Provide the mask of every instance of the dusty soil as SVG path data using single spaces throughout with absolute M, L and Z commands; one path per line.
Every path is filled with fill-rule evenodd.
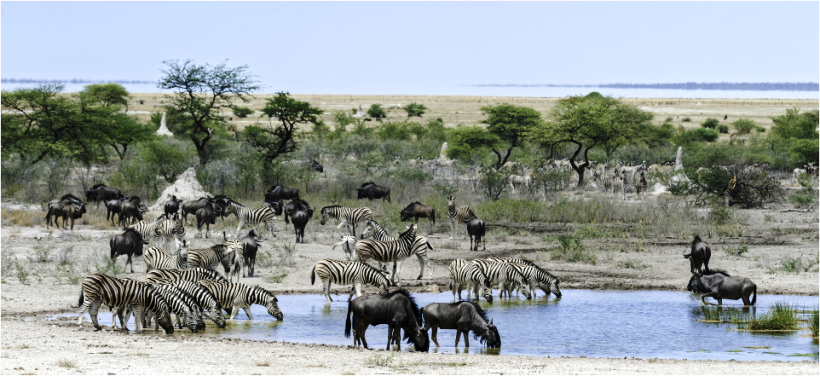
M 627 373 L 716 373 L 817 374 L 817 363 L 753 363 L 702 361 L 516 357 L 516 362 L 499 362 L 493 357 L 403 353 L 394 355 L 390 365 L 377 365 L 379 353 L 334 346 L 219 340 L 195 337 L 156 339 L 107 331 L 93 332 L 87 324 L 80 329 L 70 321 L 46 322 L 47 314 L 76 312 L 79 284 L 70 282 L 69 276 L 79 277 L 104 265 L 110 237 L 119 232 L 95 219 L 86 223 L 78 222 L 74 231 L 48 230 L 41 226 L 3 225 L 2 230 L 3 275 L 2 294 L 2 356 L 4 373 L 212 373 L 408 373 Z M 457 239 L 449 239 L 449 222 L 439 221 L 434 234 L 427 236 L 437 251 L 430 251 L 433 281 L 416 281 L 420 269 L 414 258 L 404 263 L 401 283 L 413 292 L 447 290 L 447 265 L 455 258 L 471 259 L 493 255 L 530 258 L 561 279 L 561 289 L 648 290 L 684 290 L 689 277 L 688 261 L 681 257 L 690 241 L 689 237 L 637 237 L 630 225 L 609 224 L 612 235 L 584 240 L 587 248 L 598 258 L 595 264 L 550 260 L 557 243 L 544 235 L 571 234 L 577 225 L 534 223 L 489 223 L 488 251 L 470 252 L 463 227 Z M 816 264 L 800 274 L 781 270 L 782 261 L 799 257 L 807 264 L 818 257 L 818 213 L 778 210 L 745 210 L 746 225 L 741 236 L 703 236 L 713 250 L 710 266 L 727 270 L 730 274 L 750 277 L 757 285 L 759 294 L 788 294 L 817 295 L 820 289 Z M 343 258 L 341 249 L 330 250 L 339 237 L 315 218 L 307 227 L 307 244 L 297 244 L 289 262 L 281 245 L 293 242 L 293 228 L 277 220 L 276 239 L 264 241 L 261 252 L 269 256 L 257 264 L 258 277 L 241 279 L 243 283 L 257 284 L 281 294 L 308 293 L 322 299 L 320 285 L 309 285 L 309 269 L 322 258 Z M 73 245 L 70 271 L 58 268 L 60 250 Z M 195 230 L 187 231 L 193 248 L 207 247 L 218 240 L 194 238 Z M 24 207 L 3 204 L 3 216 L 23 215 Z M 146 266 L 140 257 L 135 262 L 135 272 L 120 275 L 141 278 Z M 27 285 L 21 284 L 14 263 L 31 272 Z M 725 251 L 746 244 L 749 250 L 738 257 Z M 429 224 L 420 222 L 420 233 L 427 234 Z M 92 218 L 104 215 L 104 211 L 89 210 Z M 231 234 L 236 224 L 228 220 L 226 229 Z M 212 236 L 221 235 L 222 226 L 218 223 Z M 346 288 L 334 286 L 334 293 L 342 293 Z M 43 212 L 31 211 L 32 216 L 41 217 Z M 49 254 L 38 261 L 38 252 Z M 200 351 L 201 344 L 208 346 L 208 351 Z

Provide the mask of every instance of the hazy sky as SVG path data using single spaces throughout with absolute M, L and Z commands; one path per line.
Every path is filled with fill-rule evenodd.
M 282 90 L 294 93 L 450 94 L 463 85 L 487 83 L 541 84 L 567 84 L 688 82 L 818 82 L 820 69 L 820 3 L 755 2 L 615 3 L 576 2 L 572 3 L 376 2 L 225 3 L 203 2 L 154 3 L 136 2 L 40 3 L 3 1 L 2 5 L 2 78 L 159 80 L 164 60 L 191 58 L 200 63 L 216 63 L 229 58 L 229 65 L 247 65 L 269 93 Z M 144 91 L 157 91 L 149 85 Z

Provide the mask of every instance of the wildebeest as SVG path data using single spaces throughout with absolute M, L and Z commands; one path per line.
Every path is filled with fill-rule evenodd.
M 382 324 L 388 324 L 388 342 L 386 347 L 389 351 L 391 343 L 395 343 L 400 351 L 401 345 L 400 333 L 403 328 L 405 332 L 404 338 L 414 345 L 416 351 L 428 352 L 429 348 L 429 338 L 427 332 L 422 327 L 422 318 L 420 310 L 411 295 L 403 289 L 388 294 L 366 295 L 354 299 L 348 303 L 348 311 L 345 326 L 345 337 L 349 338 L 352 328 L 354 336 L 354 344 L 357 348 L 360 343 L 365 348 L 369 348 L 364 335 L 369 325 L 375 326 Z M 353 315 L 351 323 L 351 314 Z
M 186 225 L 187 223 L 187 214 L 195 214 L 200 209 L 204 207 L 208 204 L 213 204 L 215 199 L 210 199 L 206 197 L 203 197 L 196 200 L 182 202 L 181 207 L 180 205 L 182 219 Z
M 286 199 L 299 199 L 299 190 L 294 188 L 289 188 L 279 185 L 273 185 L 265 194 L 265 202 L 275 202 Z
M 71 229 L 73 229 L 74 220 L 82 217 L 82 214 L 86 212 L 85 205 L 80 199 L 71 194 L 67 194 L 58 199 L 56 199 L 49 202 L 46 218 L 47 229 L 51 225 L 52 221 L 51 217 L 54 216 L 54 224 L 58 226 L 55 220 L 59 217 L 62 217 L 63 221 L 63 228 L 66 229 L 66 220 L 71 219 Z
M 121 208 L 119 222 L 120 226 L 124 224 L 127 225 L 133 223 L 131 222 L 135 223 L 139 220 L 143 220 L 142 212 L 148 211 L 141 202 L 140 198 L 137 196 L 132 196 L 121 204 Z
M 705 271 L 709 271 L 708 264 L 711 254 L 711 250 L 707 243 L 702 240 L 698 235 L 695 235 L 691 245 L 690 254 L 684 254 L 683 257 L 690 260 L 690 271 L 694 274 L 702 274 L 701 265 Z
M 130 272 L 133 273 L 133 269 L 132 256 L 143 256 L 143 246 L 149 242 L 145 241 L 136 230 L 132 228 L 125 228 L 123 233 L 110 239 L 110 251 L 111 259 L 114 260 L 120 255 L 127 255 L 126 267 L 131 263 L 131 268 Z
M 174 195 L 171 199 L 164 204 L 164 214 L 170 216 L 178 213 L 179 207 L 181 201 L 177 199 L 178 198 Z
M 258 243 L 256 239 L 256 234 L 254 230 L 251 230 L 246 237 L 242 238 L 241 242 L 243 249 L 244 264 L 245 266 L 243 270 L 243 277 L 252 277 L 254 273 L 256 256 L 258 249 Z
M 693 275 L 688 283 L 687 290 L 697 293 L 702 294 L 702 303 L 707 304 L 712 304 L 705 302 L 705 297 L 712 297 L 718 301 L 718 305 L 722 305 L 722 299 L 737 300 L 741 298 L 745 306 L 755 305 L 756 301 L 756 285 L 749 278 L 741 277 L 733 277 L 721 270 L 715 269 L 706 271 L 701 275 Z M 750 300 L 752 293 L 755 296 Z
M 431 338 L 437 347 L 441 345 L 437 341 L 437 329 L 453 329 L 457 330 L 455 342 L 455 347 L 458 347 L 459 337 L 464 334 L 465 347 L 469 347 L 469 332 L 473 331 L 475 337 L 489 348 L 501 348 L 501 341 L 499 333 L 492 320 L 488 320 L 485 311 L 476 303 L 462 301 L 453 303 L 431 303 L 421 309 L 424 322 L 424 331 L 432 329 Z
M 479 242 L 484 238 L 483 246 L 483 250 L 487 251 L 486 250 L 485 224 L 483 220 L 476 218 L 474 218 L 467 223 L 467 231 L 471 241 L 470 246 L 470 250 L 477 251 Z M 475 246 L 473 246 L 473 238 L 475 238 Z
M 195 214 L 197 219 L 197 230 L 201 233 L 201 228 L 204 223 L 206 230 L 205 237 L 209 239 L 210 224 L 215 224 L 215 221 L 220 212 L 222 212 L 222 208 L 214 203 L 209 203 L 197 210 Z
M 431 222 L 430 227 L 430 232 L 432 235 L 433 227 L 435 224 L 435 210 L 433 207 L 422 204 L 417 201 L 412 203 L 411 203 L 400 212 L 401 221 L 405 221 L 413 218 L 415 223 L 417 224 L 419 218 L 427 218 Z
M 297 211 L 305 211 L 309 208 L 309 204 L 305 201 L 300 199 L 295 199 L 290 202 L 284 206 L 284 219 L 286 224 L 290 224 L 288 217 L 292 217 Z M 281 214 L 281 212 L 278 214 L 277 215 Z
M 376 185 L 373 181 L 362 184 L 360 188 L 357 188 L 357 199 L 361 199 L 366 198 L 369 200 L 378 199 L 383 199 L 391 203 L 390 188 L 383 187 Z
M 312 217 L 314 210 L 308 206 L 306 210 L 302 211 L 301 210 L 297 211 L 292 215 L 292 219 L 296 234 L 296 242 L 299 243 L 299 242 L 304 243 L 304 230 L 308 222 Z M 304 202 L 307 206 L 307 202 L 301 201 Z
M 107 210 L 106 217 L 107 222 L 110 216 L 111 224 L 115 225 L 114 219 L 114 215 L 117 215 L 121 217 L 121 210 L 123 202 L 124 202 L 130 198 L 127 196 L 121 196 L 123 197 L 116 198 L 108 201 L 104 204 Z
M 90 189 L 86 191 L 86 196 L 88 200 L 97 202 L 96 208 L 99 209 L 99 203 L 102 202 L 104 203 L 117 198 L 123 196 L 120 190 L 114 188 L 110 188 L 102 184 L 96 184 Z

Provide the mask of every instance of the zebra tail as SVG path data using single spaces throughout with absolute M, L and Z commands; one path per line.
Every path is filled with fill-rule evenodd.
M 351 307 L 349 302 L 348 306 L 348 310 L 346 319 L 345 324 L 345 337 L 348 338 L 350 337 L 351 327 L 351 316 L 350 318 L 351 312 Z
M 84 301 L 84 294 L 82 288 L 81 289 L 79 297 L 78 308 L 81 307 Z M 756 300 L 756 297 L 755 298 Z
M 311 285 L 314 285 L 315 281 L 315 264 L 314 266 L 311 270 L 311 276 L 310 274 L 311 281 Z

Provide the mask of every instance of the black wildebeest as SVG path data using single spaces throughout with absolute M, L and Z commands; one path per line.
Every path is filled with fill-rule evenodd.
M 117 235 L 110 239 L 110 255 L 113 262 L 120 255 L 127 255 L 126 267 L 131 263 L 131 268 L 130 272 L 133 273 L 133 269 L 132 256 L 143 256 L 143 246 L 149 242 L 145 241 L 136 230 L 132 228 L 125 228 L 124 233 Z
M 741 277 L 732 277 L 725 272 L 718 269 L 704 271 L 703 275 L 693 275 L 688 283 L 687 290 L 702 294 L 702 303 L 707 304 L 712 304 L 705 302 L 705 297 L 712 297 L 718 301 L 718 305 L 722 305 L 722 299 L 737 300 L 741 298 L 745 306 L 755 305 L 756 301 L 756 285 L 749 278 Z M 750 300 L 753 293 L 754 297 Z
M 305 201 L 300 199 L 295 199 L 290 202 L 284 206 L 284 219 L 286 224 L 290 224 L 288 217 L 292 217 L 297 211 L 305 211 L 309 208 L 309 204 Z M 281 212 L 277 214 L 278 216 Z
M 105 202 L 105 206 L 107 210 L 106 219 L 108 221 L 110 216 L 111 224 L 115 225 L 114 219 L 114 215 L 121 216 L 121 210 L 123 202 L 131 198 L 127 196 L 123 196 L 118 198 Z
M 132 196 L 128 199 L 123 201 L 121 205 L 119 223 L 121 227 L 124 222 L 126 226 L 127 225 L 143 220 L 142 212 L 148 211 L 141 202 L 140 198 L 137 196 Z
M 690 271 L 694 274 L 702 274 L 701 266 L 704 266 L 704 270 L 709 271 L 708 264 L 711 254 L 711 250 L 707 243 L 702 240 L 698 235 L 695 235 L 691 245 L 690 254 L 684 254 L 683 257 L 689 259 L 690 263 Z
M 323 173 L 323 165 L 318 162 L 314 160 L 313 159 L 310 163 L 310 168 L 315 171 L 321 173 Z
M 49 202 L 46 218 L 47 227 L 51 225 L 52 221 L 51 217 L 55 216 L 55 226 L 57 217 L 63 217 L 64 221 L 63 220 L 64 225 L 67 217 L 66 211 L 74 211 L 74 216 L 78 213 L 81 215 L 75 218 L 80 218 L 82 213 L 85 213 L 84 202 L 72 194 L 69 193 L 63 196 L 59 199 L 55 199 Z M 73 206 L 74 209 L 68 209 L 69 206 Z M 72 217 L 72 223 L 74 218 Z M 79 212 L 75 211 L 79 210 Z
M 72 203 L 59 208 L 55 207 L 49 209 L 47 216 L 47 229 L 50 222 L 52 222 L 48 218 L 53 215 L 54 217 L 54 223 L 58 228 L 60 227 L 57 221 L 58 216 L 62 218 L 63 229 L 67 229 L 67 220 L 70 219 L 71 223 L 70 229 L 73 230 L 75 219 L 81 218 L 83 213 L 86 213 L 86 209 L 85 204 L 76 204 Z
M 214 199 L 212 198 L 202 197 L 196 200 L 186 201 L 182 202 L 180 207 L 181 211 L 181 216 L 185 224 L 187 224 L 187 215 L 190 214 L 196 215 L 195 214 L 198 210 L 204 207 L 208 204 L 214 204 Z
M 215 224 L 216 219 L 222 211 L 222 209 L 220 206 L 213 203 L 209 203 L 204 206 L 196 211 L 195 215 L 197 219 L 197 230 L 201 233 L 201 228 L 204 223 L 206 228 L 206 232 L 205 237 L 209 239 L 209 228 L 210 224 Z
M 360 188 L 357 188 L 357 199 L 361 199 L 366 198 L 369 200 L 378 199 L 383 199 L 391 203 L 390 188 L 382 187 L 377 185 L 371 181 L 362 184 Z
M 404 328 L 406 339 L 415 346 L 415 350 L 427 352 L 429 348 L 429 338 L 427 332 L 422 327 L 422 318 L 420 310 L 411 295 L 403 289 L 388 294 L 366 295 L 354 299 L 348 303 L 348 311 L 345 326 L 345 337 L 349 338 L 351 333 L 351 326 L 354 334 L 354 344 L 357 348 L 360 343 L 364 348 L 368 348 L 365 337 L 365 333 L 368 327 L 383 324 L 388 324 L 388 342 L 386 347 L 389 351 L 391 343 L 395 343 L 400 351 L 401 344 L 400 331 Z M 353 316 L 351 325 L 351 313 Z
M 86 191 L 86 196 L 88 200 L 97 202 L 96 208 L 99 209 L 99 203 L 101 202 L 105 203 L 113 199 L 123 196 L 120 190 L 114 188 L 110 188 L 102 184 L 96 184 L 90 189 Z
M 301 210 L 295 212 L 292 216 L 292 221 L 295 228 L 296 236 L 296 242 L 299 243 L 299 242 L 304 243 L 304 230 L 308 222 L 312 217 L 314 211 L 305 201 L 301 201 L 307 206 L 307 209 L 303 211 Z
M 422 204 L 417 201 L 412 203 L 411 203 L 400 212 L 401 221 L 405 221 L 413 218 L 417 225 L 419 218 L 426 218 L 430 220 L 430 233 L 432 234 L 433 227 L 435 224 L 435 210 L 433 207 Z
M 254 230 L 251 230 L 246 237 L 242 238 L 241 242 L 243 249 L 244 264 L 243 277 L 253 277 L 255 266 L 255 262 L 256 256 L 258 249 L 258 243 L 256 239 L 256 234 Z
M 424 322 L 424 331 L 432 329 L 431 338 L 437 347 L 441 345 L 437 341 L 437 329 L 457 329 L 455 347 L 458 347 L 459 337 L 464 334 L 465 347 L 469 347 L 469 332 L 473 331 L 475 337 L 489 348 L 501 348 L 500 336 L 492 321 L 487 319 L 485 311 L 476 303 L 463 301 L 452 303 L 431 303 L 421 309 Z
M 289 188 L 279 185 L 273 185 L 265 194 L 265 201 L 271 203 L 286 199 L 299 199 L 299 190 L 294 188 Z
M 467 231 L 471 241 L 470 250 L 477 251 L 479 243 L 484 238 L 483 246 L 483 250 L 486 250 L 485 224 L 483 220 L 474 217 L 474 218 L 467 223 Z M 473 238 L 475 238 L 475 246 L 473 246 Z
M 177 198 L 174 194 L 171 199 L 164 204 L 164 214 L 170 217 L 170 216 L 178 213 L 181 201 L 177 199 Z

